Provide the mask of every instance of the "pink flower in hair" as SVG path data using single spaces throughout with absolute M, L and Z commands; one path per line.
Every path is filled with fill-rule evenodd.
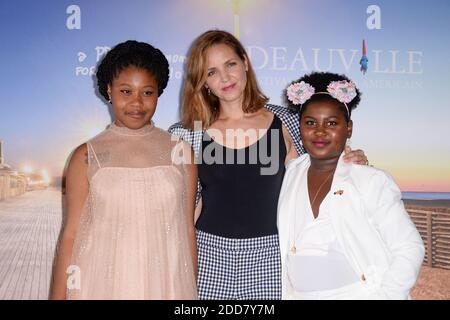
M 287 89 L 287 94 L 288 100 L 289 100 L 295 105 L 303 104 L 315 93 L 315 89 L 309 84 L 303 81 L 302 81 L 290 85 Z
M 343 103 L 348 103 L 352 101 L 357 95 L 356 91 L 356 87 L 354 83 L 350 81 L 343 80 L 341 81 L 333 81 L 328 85 L 327 90 L 330 94 L 333 97 L 339 101 Z

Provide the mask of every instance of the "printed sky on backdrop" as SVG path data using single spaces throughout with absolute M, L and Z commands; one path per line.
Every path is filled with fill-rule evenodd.
M 29 166 L 48 169 L 52 176 L 60 176 L 67 159 L 73 149 L 105 128 L 111 121 L 108 106 L 96 96 L 92 74 L 98 61 L 108 48 L 127 39 L 146 41 L 160 48 L 167 56 L 171 65 L 171 77 L 168 88 L 160 99 L 154 120 L 159 127 L 165 128 L 178 120 L 184 58 L 192 40 L 202 32 L 212 28 L 224 29 L 236 34 L 247 48 L 263 90 L 275 104 L 282 104 L 282 91 L 288 83 L 305 73 L 320 69 L 346 74 L 357 83 L 363 93 L 361 104 L 354 113 L 354 134 L 351 146 L 364 149 L 373 164 L 390 172 L 404 191 L 450 191 L 450 127 L 447 122 L 450 117 L 450 37 L 448 33 L 450 29 L 450 2 L 446 0 L 424 1 L 373 1 L 353 0 L 346 1 L 328 0 L 312 1 L 290 0 L 234 0 L 106 1 L 31 1 L 19 0 L 0 2 L 0 31 L 2 42 L 0 57 L 3 74 L 0 87 L 0 138 L 3 142 L 6 162 L 19 170 Z M 360 70 L 363 38 L 367 47 L 368 70 L 364 75 Z

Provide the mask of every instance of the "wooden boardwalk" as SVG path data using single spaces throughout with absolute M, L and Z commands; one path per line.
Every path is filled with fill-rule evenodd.
M 29 192 L 20 196 L 0 202 L 0 301 L 5 299 L 12 300 L 42 300 L 48 298 L 48 294 L 55 248 L 61 225 L 62 211 L 60 190 L 46 190 Z M 423 266 L 418 282 L 412 292 L 413 299 L 450 299 L 449 281 L 450 277 L 450 270 L 431 268 Z
M 12 199 L 0 202 L 0 300 L 9 299 L 41 300 L 48 298 L 50 279 L 56 241 L 60 230 L 62 214 L 61 195 L 59 191 L 49 189 L 30 192 Z

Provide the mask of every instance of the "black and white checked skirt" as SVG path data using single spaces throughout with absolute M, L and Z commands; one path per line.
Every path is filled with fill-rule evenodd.
M 198 258 L 198 290 L 200 299 L 229 300 L 268 300 L 281 299 L 281 264 L 278 235 L 273 235 L 247 239 L 233 239 L 218 236 L 197 230 Z

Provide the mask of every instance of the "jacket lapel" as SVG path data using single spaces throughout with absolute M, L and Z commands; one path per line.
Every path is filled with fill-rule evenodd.
M 301 181 L 303 176 L 306 172 L 305 168 L 309 167 L 310 163 L 309 154 L 305 154 L 288 163 L 282 189 L 280 195 L 280 199 L 278 209 L 278 228 L 280 236 L 280 250 L 283 257 L 289 249 L 288 247 L 289 235 L 292 230 L 294 217 L 299 211 L 298 204 L 299 194 L 305 190 L 301 190 Z

